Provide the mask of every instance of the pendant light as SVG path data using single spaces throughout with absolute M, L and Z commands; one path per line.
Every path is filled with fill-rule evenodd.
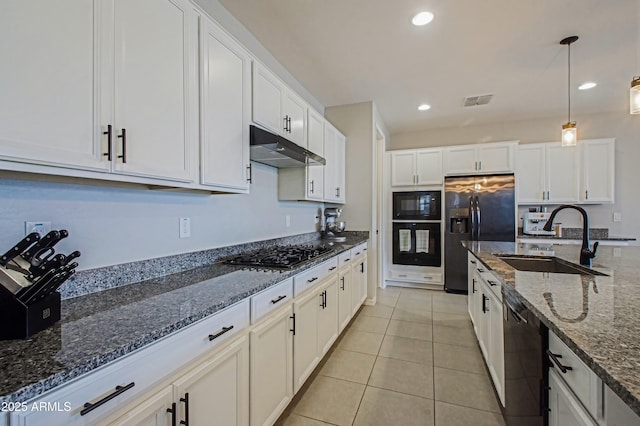
M 577 131 L 576 122 L 571 120 L 571 66 L 570 45 L 578 40 L 578 36 L 570 36 L 560 41 L 560 44 L 568 46 L 568 122 L 562 126 L 562 135 L 561 144 L 563 147 L 570 146 L 575 146 L 577 143 Z

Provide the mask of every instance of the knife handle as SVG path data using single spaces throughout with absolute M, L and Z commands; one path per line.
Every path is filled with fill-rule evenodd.
M 32 279 L 38 276 L 45 274 L 49 270 L 57 268 L 66 264 L 66 256 L 63 254 L 59 254 L 54 256 L 48 260 L 43 261 L 40 265 L 30 268 L 31 273 L 27 279 Z M 51 247 L 44 250 L 53 250 Z
M 33 245 L 27 250 L 22 253 L 22 258 L 31 263 L 31 259 L 41 250 L 48 247 L 52 240 L 56 241 L 60 239 L 60 232 L 56 230 L 52 230 L 43 237 L 35 244 Z
M 7 263 L 20 254 L 32 245 L 40 240 L 40 235 L 36 232 L 32 232 L 19 242 L 12 248 L 0 257 L 0 265 L 5 266 Z
M 68 255 L 62 265 L 66 265 L 70 263 L 72 260 L 77 258 L 81 256 L 81 252 L 76 250 Z

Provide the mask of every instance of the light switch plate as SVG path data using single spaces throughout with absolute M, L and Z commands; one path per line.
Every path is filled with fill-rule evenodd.
M 33 232 L 38 232 L 41 237 L 45 235 L 51 231 L 51 221 L 25 221 L 25 236 Z
M 621 222 L 622 220 L 622 214 L 619 212 L 614 212 L 613 215 L 613 222 Z

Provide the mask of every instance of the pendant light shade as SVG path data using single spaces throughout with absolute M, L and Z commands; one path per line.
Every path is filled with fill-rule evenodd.
M 640 114 L 640 76 L 635 76 L 631 83 L 630 92 L 630 114 L 635 115 Z
M 577 143 L 577 131 L 576 122 L 568 122 L 562 126 L 562 141 L 561 145 L 564 147 L 571 146 L 575 146 Z
M 560 44 L 568 46 L 568 122 L 562 126 L 562 133 L 561 144 L 563 147 L 574 146 L 577 144 L 577 129 L 576 122 L 571 120 L 571 64 L 570 45 L 578 40 L 578 36 L 570 36 L 560 41 Z

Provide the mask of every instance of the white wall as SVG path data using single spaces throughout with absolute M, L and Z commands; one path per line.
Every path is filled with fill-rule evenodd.
M 253 181 L 250 194 L 214 195 L 203 192 L 185 192 L 150 190 L 140 186 L 118 186 L 94 184 L 71 184 L 0 177 L 0 251 L 4 252 L 25 235 L 25 221 L 40 220 L 51 221 L 53 229 L 68 229 L 70 236 L 58 244 L 59 252 L 68 253 L 76 249 L 82 252 L 79 269 L 87 269 L 139 260 L 309 232 L 318 230 L 314 217 L 319 214 L 322 204 L 303 202 L 278 202 L 277 197 L 277 169 L 253 162 Z M 179 217 L 189 217 L 191 221 L 191 238 L 179 239 Z M 290 228 L 285 225 L 285 215 L 290 215 Z
M 575 117 L 578 125 L 578 139 L 616 138 L 616 147 L 615 204 L 587 206 L 591 222 L 590 227 L 608 228 L 610 235 L 640 239 L 640 199 L 637 188 L 640 181 L 640 117 L 632 116 L 624 112 L 579 116 Z M 490 125 L 435 129 L 422 132 L 392 134 L 390 149 L 401 149 L 514 140 L 518 140 L 522 143 L 549 142 L 559 140 L 562 118 L 558 118 L 501 123 Z M 562 211 L 557 220 L 569 227 L 581 227 L 581 217 L 573 211 Z M 622 222 L 613 222 L 612 218 L 613 212 L 622 212 Z M 621 94 L 621 103 L 624 99 L 625 94 Z

